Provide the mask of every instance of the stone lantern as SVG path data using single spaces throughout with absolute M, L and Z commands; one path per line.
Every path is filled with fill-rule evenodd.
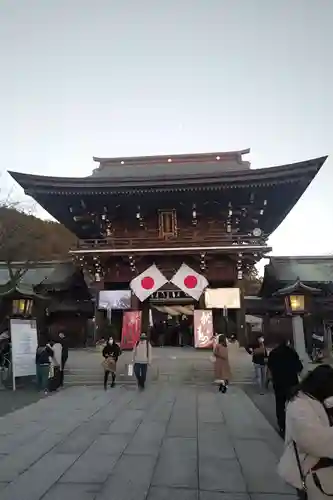
M 286 314 L 292 317 L 292 325 L 294 346 L 304 366 L 304 371 L 307 371 L 309 363 L 309 358 L 306 349 L 303 318 L 305 314 L 311 313 L 312 307 L 312 300 L 313 296 L 323 293 L 320 289 L 308 286 L 301 282 L 301 281 L 298 277 L 294 283 L 278 290 L 273 296 L 284 297 Z

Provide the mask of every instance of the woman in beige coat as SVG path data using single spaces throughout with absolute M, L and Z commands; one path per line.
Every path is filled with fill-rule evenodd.
M 327 365 L 321 365 L 311 372 L 307 376 L 301 383 L 297 394 L 288 404 L 286 414 L 286 430 L 285 449 L 278 468 L 279 473 L 284 480 L 299 491 L 299 498 L 306 498 L 310 500 L 322 500 L 333 496 L 333 426 L 332 410 L 333 388 L 333 368 Z
M 228 349 L 226 339 L 224 335 L 219 335 L 216 343 L 214 349 L 213 353 L 215 357 L 215 378 L 219 386 L 219 392 L 226 393 L 231 374 L 228 355 Z

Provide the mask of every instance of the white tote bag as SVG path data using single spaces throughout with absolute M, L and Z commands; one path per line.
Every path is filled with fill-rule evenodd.
M 133 375 L 133 364 L 129 364 L 128 367 L 128 376 L 132 377 Z

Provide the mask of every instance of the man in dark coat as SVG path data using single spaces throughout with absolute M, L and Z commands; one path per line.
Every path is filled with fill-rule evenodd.
M 302 363 L 297 353 L 290 344 L 289 340 L 283 339 L 278 346 L 271 351 L 268 358 L 268 368 L 270 372 L 272 380 L 276 403 L 276 416 L 281 436 L 284 436 L 285 430 L 285 411 L 286 403 L 290 395 L 292 388 L 298 385 L 299 381 L 299 376 L 303 369 Z
M 64 333 L 59 333 L 59 339 L 62 346 L 62 355 L 61 364 L 60 381 L 60 386 L 63 387 L 64 383 L 64 374 L 65 366 L 67 362 L 68 358 L 68 352 L 69 352 L 67 339 Z

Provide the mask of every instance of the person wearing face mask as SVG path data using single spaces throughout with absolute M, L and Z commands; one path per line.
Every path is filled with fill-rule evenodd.
M 104 358 L 102 365 L 104 369 L 104 388 L 106 391 L 109 375 L 111 371 L 112 377 L 111 387 L 115 387 L 116 373 L 116 364 L 121 353 L 120 348 L 114 341 L 114 340 L 111 336 L 103 349 L 102 354 Z
M 297 353 L 290 344 L 290 342 L 286 339 L 281 339 L 280 344 L 270 352 L 268 359 L 268 366 L 271 376 L 275 395 L 276 409 L 276 417 L 281 437 L 284 437 L 285 431 L 285 411 L 286 403 L 291 393 L 292 389 L 298 385 L 299 381 L 299 376 L 303 369 L 302 363 Z
M 142 390 L 146 387 L 145 386 L 146 379 L 148 366 L 151 364 L 152 358 L 152 348 L 147 336 L 146 333 L 141 333 L 139 341 L 135 345 L 133 349 L 133 357 L 134 373 L 137 379 L 138 388 Z

